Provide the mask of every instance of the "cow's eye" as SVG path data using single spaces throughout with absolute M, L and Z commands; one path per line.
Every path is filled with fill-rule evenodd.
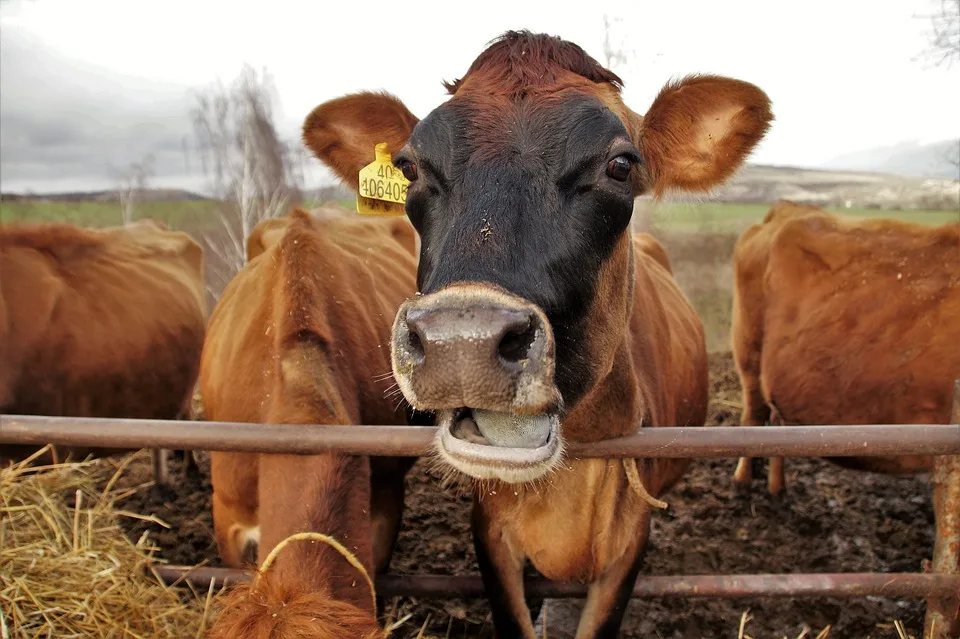
M 403 175 L 408 181 L 413 182 L 418 178 L 418 170 L 416 164 L 407 160 L 399 160 L 395 165 L 402 173 Z
M 631 163 L 630 159 L 623 155 L 614 158 L 607 163 L 606 174 L 611 178 L 618 181 L 623 182 L 627 180 L 629 176 L 631 167 Z

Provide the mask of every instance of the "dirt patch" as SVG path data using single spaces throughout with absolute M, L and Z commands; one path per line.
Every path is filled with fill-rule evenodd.
M 764 492 L 765 481 L 759 477 L 750 496 L 735 496 L 730 483 L 736 460 L 699 461 L 667 497 L 671 509 L 655 517 L 643 575 L 814 572 L 916 572 L 932 550 L 933 516 L 928 477 L 896 478 L 845 471 L 820 460 L 786 460 L 788 497 L 774 500 Z M 710 599 L 637 600 L 632 603 L 624 627 L 623 636 L 687 639 L 735 638 L 742 612 L 751 611 L 746 633 L 755 638 L 795 638 L 808 626 L 813 637 L 829 623 L 831 639 L 897 638 L 892 622 L 899 619 L 913 635 L 920 635 L 925 604 L 919 600 L 817 598 L 813 599 L 753 599 L 733 601 Z M 439 481 L 421 461 L 408 476 L 407 509 L 393 565 L 396 573 L 464 574 L 477 572 L 469 529 L 470 499 L 438 488 Z M 208 459 L 201 455 L 202 476 L 185 481 L 176 492 L 147 488 L 124 503 L 125 508 L 159 517 L 171 525 L 169 530 L 148 522 L 132 522 L 130 532 L 137 537 L 149 529 L 171 563 L 218 563 L 212 535 L 209 496 Z M 493 636 L 486 601 L 426 601 L 399 599 L 393 603 L 396 613 L 414 615 L 395 637 L 414 637 L 429 615 L 428 631 L 442 636 L 473 638 Z M 709 425 L 729 425 L 739 423 L 739 387 L 729 353 L 711 356 L 712 399 Z M 137 454 L 123 482 L 130 484 L 151 480 L 148 454 Z M 172 470 L 179 473 L 180 465 L 174 461 Z

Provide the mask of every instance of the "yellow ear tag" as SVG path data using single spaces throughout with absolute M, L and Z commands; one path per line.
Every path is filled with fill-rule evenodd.
M 405 215 L 405 203 L 409 182 L 403 175 L 401 171 L 393 166 L 391 156 L 387 149 L 386 143 L 378 143 L 375 148 L 375 161 L 361 169 L 359 173 L 359 189 L 357 195 L 357 212 L 364 215 L 399 216 Z

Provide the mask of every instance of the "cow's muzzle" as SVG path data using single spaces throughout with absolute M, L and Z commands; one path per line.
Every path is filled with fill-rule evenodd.
M 441 454 L 454 468 L 474 477 L 486 479 L 498 478 L 513 483 L 531 481 L 548 472 L 559 460 L 563 450 L 559 429 L 560 396 L 554 384 L 554 342 L 551 328 L 542 310 L 527 301 L 487 285 L 460 284 L 409 301 L 400 308 L 393 329 L 392 357 L 395 376 L 407 400 L 418 410 L 438 412 L 439 422 L 437 445 Z

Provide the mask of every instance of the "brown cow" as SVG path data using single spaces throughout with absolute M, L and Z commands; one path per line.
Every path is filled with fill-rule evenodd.
M 419 122 L 396 97 L 364 92 L 319 105 L 304 122 L 304 138 L 316 155 L 356 189 L 359 170 L 373 158 L 375 144 L 385 142 L 396 165 L 410 181 L 405 210 L 420 234 L 419 295 L 400 308 L 393 330 L 393 368 L 401 390 L 416 409 L 438 411 L 438 452 L 447 465 L 477 480 L 473 537 L 498 636 L 535 636 L 523 591 L 522 568 L 527 557 L 550 580 L 588 582 L 590 589 L 577 637 L 617 636 L 649 531 L 652 500 L 629 474 L 637 469 L 648 494 L 664 494 L 684 472 L 689 460 L 563 460 L 564 441 L 595 441 L 634 433 L 638 428 L 704 424 L 707 399 L 707 366 L 702 324 L 666 269 L 663 250 L 648 236 L 634 242 L 628 230 L 635 197 L 644 191 L 659 195 L 670 189 L 705 190 L 727 179 L 766 132 L 772 118 L 768 97 L 752 84 L 715 76 L 694 76 L 666 85 L 643 118 L 621 102 L 620 79 L 571 42 L 526 32 L 508 32 L 479 55 L 463 78 L 447 85 L 452 97 Z
M 886 219 L 859 219 L 834 215 L 818 208 L 781 201 L 774 205 L 761 223 L 750 226 L 736 242 L 733 259 L 735 283 L 731 343 L 743 390 L 743 425 L 758 426 L 772 421 L 793 424 L 949 424 L 954 379 L 960 378 L 960 228 L 958 223 L 935 227 Z M 904 456 L 900 457 L 837 457 L 829 460 L 848 468 L 903 475 L 932 470 L 931 456 Z M 784 487 L 782 458 L 772 458 L 768 478 L 768 492 L 778 495 Z M 748 486 L 752 478 L 750 458 L 741 458 L 733 479 L 738 486 Z
M 188 234 L 170 231 L 158 221 L 142 219 L 122 227 L 90 229 L 64 224 L 11 224 L 0 228 L 0 413 L 61 416 L 172 419 L 186 416 L 197 375 L 206 319 L 202 273 L 202 249 Z M 120 449 L 56 447 L 56 457 L 117 454 Z M 153 451 L 157 483 L 167 483 L 164 451 Z M 4 446 L 3 458 L 21 459 L 36 449 L 28 446 Z
M 415 233 L 406 219 L 317 219 L 298 209 L 286 217 L 267 221 L 255 227 L 248 241 L 248 263 L 226 289 L 212 315 L 202 358 L 200 381 L 207 419 L 216 421 L 319 424 L 396 424 L 402 417 L 399 393 L 390 391 L 389 339 L 392 321 L 401 302 L 415 291 Z M 310 456 L 212 453 L 213 512 L 216 539 L 224 563 L 235 567 L 256 557 L 258 565 L 280 541 L 297 532 L 316 531 L 333 536 L 355 554 L 370 575 L 387 568 L 403 511 L 404 476 L 414 459 L 354 457 L 336 454 Z M 356 570 L 329 546 L 299 540 L 284 548 L 253 592 L 247 586 L 237 589 L 221 615 L 212 636 L 282 639 L 288 637 L 362 637 L 379 633 L 369 588 Z

